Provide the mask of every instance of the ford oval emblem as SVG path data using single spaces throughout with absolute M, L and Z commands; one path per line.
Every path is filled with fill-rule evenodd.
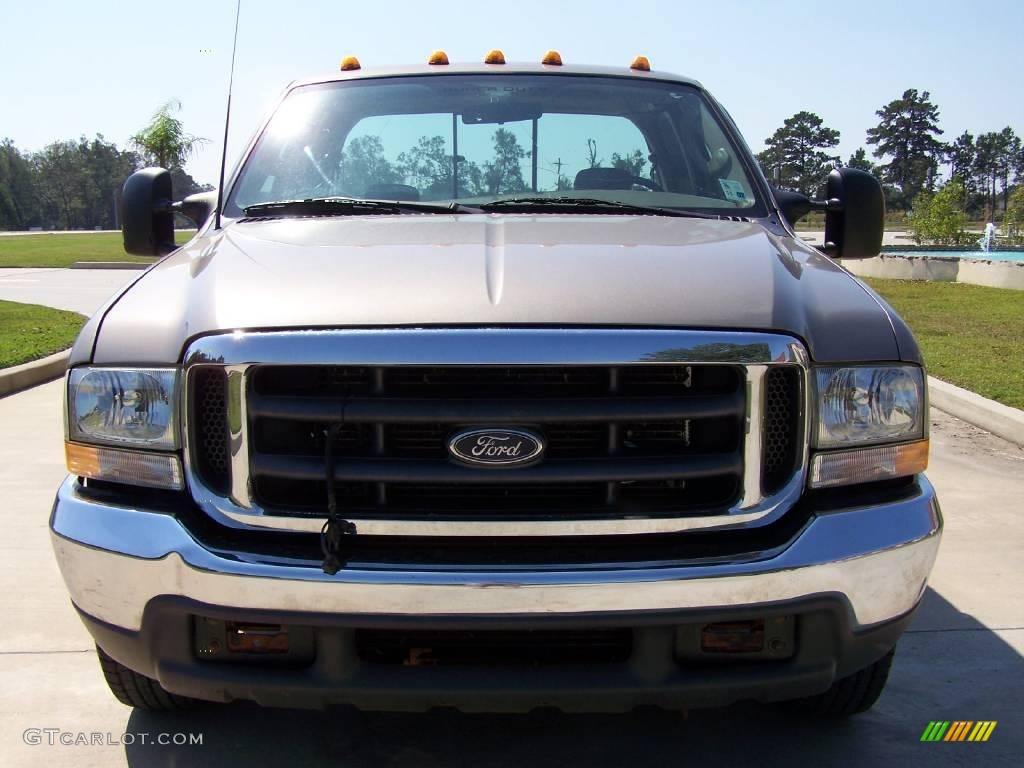
M 535 461 L 543 454 L 544 446 L 542 437 L 526 430 L 497 428 L 491 429 L 476 428 L 459 432 L 451 437 L 448 443 L 449 452 L 459 462 L 476 467 L 507 468 L 525 465 Z

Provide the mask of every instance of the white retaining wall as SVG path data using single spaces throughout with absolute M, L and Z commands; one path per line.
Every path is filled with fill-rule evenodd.
M 884 254 L 874 258 L 861 260 L 840 260 L 841 264 L 856 276 L 911 280 L 923 280 L 966 283 L 992 287 L 1024 290 L 1024 261 L 995 261 L 925 256 Z

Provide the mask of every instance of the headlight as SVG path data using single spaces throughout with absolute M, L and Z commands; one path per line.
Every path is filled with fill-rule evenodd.
M 75 368 L 68 375 L 66 404 L 67 426 L 66 456 L 69 472 L 86 478 L 143 486 L 179 490 L 184 487 L 180 458 L 174 452 L 179 446 L 178 405 L 178 371 L 174 369 L 139 369 Z
M 78 368 L 71 370 L 68 381 L 68 437 L 73 441 L 174 451 L 178 446 L 177 401 L 177 371 L 173 369 L 132 369 Z
M 812 460 L 809 480 L 811 488 L 827 488 L 909 476 L 925 471 L 928 461 L 928 442 L 925 438 L 925 394 L 922 368 L 912 366 L 858 366 L 820 368 L 816 370 L 817 423 L 814 444 L 818 450 Z
M 924 437 L 924 414 L 923 377 L 921 368 L 906 366 L 888 367 L 833 367 L 816 369 L 818 409 L 816 444 L 817 448 L 837 448 L 920 439 Z

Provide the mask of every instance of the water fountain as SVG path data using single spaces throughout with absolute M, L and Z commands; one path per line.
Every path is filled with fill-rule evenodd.
M 982 251 L 988 254 L 993 248 L 995 239 L 996 227 L 995 223 L 989 222 L 986 226 L 982 237 L 977 241 Z

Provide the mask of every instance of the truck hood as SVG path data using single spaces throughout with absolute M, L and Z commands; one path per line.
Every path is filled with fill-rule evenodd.
M 92 358 L 97 363 L 172 364 L 180 361 L 188 342 L 205 334 L 236 330 L 408 326 L 620 326 L 778 331 L 801 338 L 817 361 L 899 360 L 903 336 L 886 304 L 835 263 L 791 237 L 774 235 L 755 222 L 637 216 L 565 215 L 408 215 L 233 222 L 211 235 L 203 234 L 153 267 L 106 308 L 94 342 L 77 344 L 72 363 Z

